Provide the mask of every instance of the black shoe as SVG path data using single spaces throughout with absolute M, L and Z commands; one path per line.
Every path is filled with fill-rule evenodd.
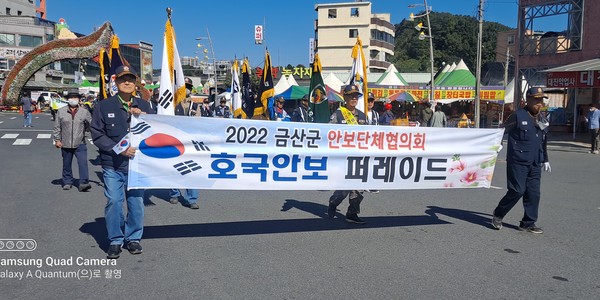
M 347 214 L 346 217 L 346 221 L 350 223 L 360 224 L 364 224 L 367 223 L 363 220 L 359 218 L 357 214 Z
M 85 184 L 80 184 L 78 188 L 79 192 L 85 192 L 91 189 L 91 185 L 88 183 L 83 183 Z
M 518 228 L 519 230 L 531 233 L 538 234 L 542 234 L 544 230 L 534 225 L 532 225 L 525 227 L 524 225 L 520 225 Z
M 170 198 L 169 202 L 172 204 L 178 204 L 179 202 L 178 198 L 177 197 L 174 197 Z
M 110 259 L 116 259 L 120 257 L 120 253 L 122 252 L 121 247 L 120 245 L 110 245 L 107 252 L 107 258 Z
M 499 230 L 503 227 L 502 222 L 502 218 L 501 218 L 494 216 L 493 215 L 492 222 L 493 223 L 491 223 L 494 229 Z
M 65 190 L 69 190 L 73 187 L 72 186 L 71 184 L 66 184 L 62 186 L 62 189 Z
M 199 209 L 199 205 L 196 203 L 189 203 L 185 205 L 187 207 L 191 209 Z
M 127 248 L 130 253 L 135 255 L 136 254 L 141 254 L 142 252 L 142 247 L 139 242 L 131 242 L 127 243 Z
M 331 204 L 329 204 L 328 208 L 327 213 L 330 218 L 334 218 L 336 213 L 336 209 L 337 207 L 335 205 Z

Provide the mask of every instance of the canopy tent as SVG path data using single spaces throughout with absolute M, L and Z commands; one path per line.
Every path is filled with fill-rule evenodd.
M 445 65 L 441 71 L 438 73 L 434 79 L 435 84 L 437 84 L 441 82 L 448 74 L 449 73 L 452 66 L 451 64 L 445 64 Z M 454 65 L 455 67 L 455 64 Z
M 377 85 L 398 86 L 403 86 L 408 85 L 406 81 L 402 77 L 396 68 L 394 64 L 390 64 L 390 65 L 384 73 L 379 79 L 376 83 Z
M 288 82 L 290 86 L 299 86 L 299 85 L 294 78 L 293 75 L 289 75 L 287 79 Z
M 511 82 L 509 82 L 505 89 L 504 105 L 505 104 L 514 103 L 515 80 L 514 78 Z M 525 95 L 525 93 L 528 87 L 528 82 L 525 80 L 524 76 L 521 76 L 521 95 Z
M 333 72 L 329 72 L 323 80 L 326 86 L 329 86 L 333 91 L 337 92 L 341 91 L 341 88 L 344 84 L 344 82 L 339 79 Z
M 460 61 L 452 71 L 448 73 L 446 77 L 440 82 L 435 85 L 439 86 L 475 86 L 476 80 L 475 76 L 471 72 L 466 65 L 462 59 Z
M 403 92 L 396 93 L 389 96 L 389 99 L 393 101 L 397 101 L 414 102 L 419 102 L 420 100 L 418 97 L 407 91 L 403 91 Z
M 304 95 L 308 94 L 309 90 L 309 87 L 295 85 L 288 88 L 288 89 L 281 93 L 275 95 L 276 98 L 281 97 L 282 97 L 286 100 L 300 100 Z
M 285 91 L 291 86 L 285 75 L 283 76 L 282 76 L 276 84 L 274 88 L 274 92 L 276 95 L 281 93 Z
M 81 84 L 80 83 L 79 87 L 84 88 L 96 87 L 99 88 L 99 84 L 98 83 L 94 84 L 89 81 L 90 80 L 84 79 L 86 80 L 83 80 Z
M 326 95 L 328 102 L 343 102 L 344 100 L 342 95 L 331 87 L 327 85 L 326 86 Z

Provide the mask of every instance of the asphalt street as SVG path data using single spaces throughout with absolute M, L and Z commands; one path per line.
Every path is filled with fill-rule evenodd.
M 206 190 L 200 192 L 199 211 L 168 203 L 167 191 L 147 191 L 143 254 L 134 256 L 125 251 L 114 265 L 103 265 L 108 245 L 103 215 L 105 202 L 95 146 L 88 144 L 92 189 L 86 193 L 61 190 L 61 158 L 50 137 L 52 126 L 49 114 L 34 114 L 33 128 L 23 128 L 21 114 L 0 112 L 0 243 L 0 294 L 0 299 L 105 299 L 125 297 L 131 299 L 481 299 L 600 299 L 600 184 L 600 155 L 589 154 L 584 135 L 573 142 L 567 134 L 552 135 L 549 147 L 552 172 L 543 174 L 539 225 L 546 231 L 541 236 L 518 231 L 517 226 L 523 212 L 521 202 L 506 216 L 503 230 L 497 231 L 490 227 L 491 212 L 505 192 L 505 150 L 501 151 L 491 189 L 421 190 L 382 191 L 378 194 L 365 194 L 361 216 L 367 221 L 366 225 L 347 224 L 342 217 L 348 204 L 345 200 L 333 221 L 326 217 L 327 200 L 333 191 L 228 191 Z M 29 252 L 9 250 L 8 241 L 28 241 L 35 240 L 35 248 Z M 17 261 L 22 265 L 5 265 Z

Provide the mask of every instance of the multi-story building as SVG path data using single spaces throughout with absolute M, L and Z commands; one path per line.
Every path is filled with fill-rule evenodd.
M 373 14 L 371 10 L 371 2 L 356 1 L 356 2 L 321 4 L 316 4 L 317 18 L 315 22 L 315 48 L 320 58 L 324 71 L 347 71 L 351 69 L 352 63 L 351 52 L 357 37 L 361 39 L 368 71 L 374 73 L 383 73 L 390 64 L 390 58 L 394 55 L 395 33 L 395 28 L 391 21 L 390 14 L 386 13 Z
M 39 6 L 36 6 L 35 1 L 29 0 L 0 0 L 0 85 L 2 85 L 5 77 L 20 59 L 36 47 L 51 41 L 57 38 L 55 33 L 57 22 L 45 19 L 46 13 L 46 0 L 39 0 Z M 98 81 L 99 67 L 96 59 L 90 58 L 88 59 L 69 59 L 55 62 L 44 67 L 33 76 L 26 85 L 25 89 L 36 90 L 48 90 L 61 91 L 73 87 L 78 75 L 83 74 L 89 81 Z M 142 42 L 138 44 L 126 45 L 120 44 L 120 50 L 127 62 L 143 77 L 152 77 L 152 45 Z M 84 34 L 74 33 L 78 38 Z

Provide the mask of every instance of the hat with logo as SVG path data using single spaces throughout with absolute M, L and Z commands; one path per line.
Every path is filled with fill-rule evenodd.
M 358 86 L 359 85 L 353 84 L 349 84 L 351 85 L 348 85 L 344 88 L 343 93 L 345 95 L 350 95 L 356 93 L 360 94 L 360 90 Z
M 533 88 L 529 88 L 526 93 L 526 97 L 539 98 L 548 98 L 544 93 L 542 88 L 540 87 L 531 87 Z
M 137 77 L 136 73 L 135 72 L 131 67 L 124 65 L 117 67 L 116 71 L 115 72 L 116 77 L 118 78 L 122 76 L 127 75 L 129 74 L 134 76 Z
M 305 94 L 301 99 L 303 101 L 308 101 L 309 100 L 308 95 L 309 94 Z
M 81 98 L 81 93 L 80 95 L 79 89 L 75 88 L 76 89 L 70 89 L 67 94 L 67 99 L 70 98 Z
M 368 95 L 368 100 L 373 100 L 373 101 L 375 100 L 374 95 L 372 92 L 369 92 Z
M 278 97 L 276 101 L 279 102 L 284 103 L 285 101 L 285 99 L 281 96 L 279 97 Z

